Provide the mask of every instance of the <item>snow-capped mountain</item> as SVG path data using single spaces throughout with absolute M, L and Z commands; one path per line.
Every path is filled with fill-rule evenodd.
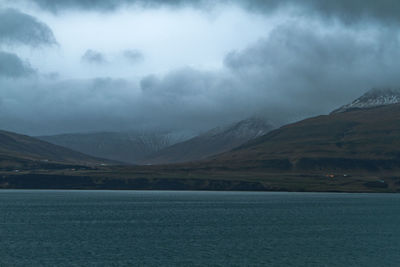
M 200 160 L 210 156 L 225 152 L 230 150 L 271 131 L 274 127 L 263 119 L 261 118 L 251 118 L 223 127 L 218 127 L 188 140 L 163 149 L 151 155 L 141 162 L 143 164 L 160 164 L 184 162 Z
M 111 132 L 65 134 L 49 136 L 44 136 L 38 137 L 42 140 L 78 151 L 90 155 L 134 164 L 151 154 L 174 144 L 187 140 L 194 136 L 194 134 L 189 132 L 156 132 Z
M 345 112 L 350 110 L 359 109 L 363 109 L 392 104 L 400 103 L 400 89 L 372 89 L 351 103 L 343 106 L 335 110 L 331 113 L 338 113 Z

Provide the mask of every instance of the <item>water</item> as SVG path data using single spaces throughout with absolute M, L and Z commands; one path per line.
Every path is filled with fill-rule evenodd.
M 79 191 L 32 191 L 0 190 L 0 266 L 289 266 L 400 266 L 400 195 L 387 194 L 262 193 L 210 192 Z

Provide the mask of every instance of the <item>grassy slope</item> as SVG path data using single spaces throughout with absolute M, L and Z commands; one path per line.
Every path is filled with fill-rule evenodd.
M 362 110 L 316 117 L 285 126 L 232 151 L 216 157 L 213 161 L 215 165 L 225 165 L 248 166 L 281 169 L 285 167 L 273 166 L 273 161 L 282 161 L 288 164 L 287 168 L 295 170 L 355 170 L 366 171 L 391 170 L 399 168 L 400 154 L 400 105 L 393 105 L 366 110 Z M 267 161 L 272 161 L 269 167 Z
M 93 157 L 59 146 L 51 144 L 41 140 L 27 136 L 5 131 L 0 131 L 0 168 L 8 167 L 13 168 L 17 167 L 24 168 L 30 168 L 33 166 L 42 165 L 46 165 L 50 163 L 65 164 L 92 165 L 96 165 L 105 162 L 104 160 Z

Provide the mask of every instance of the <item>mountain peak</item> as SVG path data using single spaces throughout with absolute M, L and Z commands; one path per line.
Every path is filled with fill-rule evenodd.
M 351 103 L 343 106 L 335 110 L 331 113 L 339 113 L 348 111 L 356 109 L 363 109 L 392 104 L 400 103 L 400 89 L 382 88 L 376 88 L 367 92 L 360 97 L 355 100 Z
M 220 126 L 210 130 L 199 136 L 222 136 L 233 135 L 237 137 L 243 137 L 247 138 L 252 139 L 265 134 L 274 128 L 266 119 L 259 117 L 251 117 L 246 119 L 223 126 Z
M 147 158 L 141 163 L 162 164 L 184 162 L 200 160 L 204 159 L 210 156 L 228 151 L 271 131 L 274 127 L 264 119 L 256 117 L 252 117 L 226 126 L 217 127 L 184 142 L 179 143 L 161 150 Z

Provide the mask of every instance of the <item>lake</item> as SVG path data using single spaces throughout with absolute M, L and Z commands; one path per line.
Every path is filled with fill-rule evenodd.
M 0 266 L 400 266 L 400 195 L 390 194 L 283 193 L 231 192 L 120 191 L 2 190 L 0 194 Z

